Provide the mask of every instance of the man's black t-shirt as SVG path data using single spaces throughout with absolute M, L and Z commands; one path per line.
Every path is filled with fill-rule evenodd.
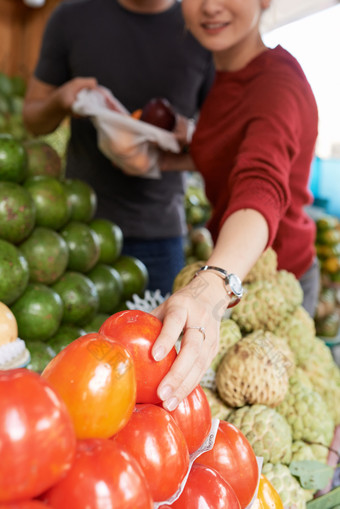
M 124 106 L 131 112 L 144 106 L 153 97 L 166 97 L 178 113 L 190 118 L 196 114 L 214 78 L 211 55 L 186 31 L 179 2 L 164 12 L 156 14 L 140 14 L 125 9 L 115 0 L 73 0 L 64 2 L 55 10 L 46 27 L 40 56 L 35 75 L 41 81 L 58 86 L 76 77 L 95 77 L 99 84 L 109 88 Z M 185 220 L 183 206 L 183 174 L 179 172 L 166 172 L 159 180 L 127 176 L 114 166 L 97 148 L 96 130 L 88 119 L 72 118 L 72 133 L 68 153 L 66 176 L 70 178 L 80 178 L 88 182 L 96 191 L 98 199 L 97 216 L 109 219 L 121 226 L 125 237 L 144 238 L 160 238 L 177 236 L 185 233 Z

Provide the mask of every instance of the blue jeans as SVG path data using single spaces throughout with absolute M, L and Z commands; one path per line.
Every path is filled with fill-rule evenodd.
M 163 296 L 172 291 L 172 287 L 174 279 L 179 272 L 185 265 L 184 252 L 184 246 L 183 237 L 172 237 L 174 238 L 154 239 L 146 239 L 124 238 L 123 249 L 123 254 L 133 256 L 142 261 L 147 267 L 149 274 L 149 280 L 148 289 L 154 291 L 159 289 Z

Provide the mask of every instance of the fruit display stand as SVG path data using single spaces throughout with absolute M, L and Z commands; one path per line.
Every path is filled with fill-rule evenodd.
M 285 507 L 305 508 L 308 501 L 313 500 L 318 490 L 325 487 L 334 475 L 334 468 L 327 467 L 332 442 L 339 424 L 340 371 L 333 358 L 329 347 L 317 336 L 314 322 L 301 306 L 302 298 L 301 287 L 293 274 L 278 270 L 275 252 L 268 248 L 245 279 L 246 293 L 241 302 L 229 313 L 223 317 L 220 330 L 220 349 L 202 383 L 210 400 L 213 415 L 236 425 L 249 440 L 256 454 L 264 459 L 263 472 L 278 490 Z M 204 265 L 203 260 L 187 266 L 176 278 L 174 288 L 179 289 L 189 281 L 200 266 Z M 314 484 L 306 483 L 306 476 L 315 480 Z
M 94 218 L 97 197 L 89 185 L 79 180 L 65 179 L 60 154 L 45 140 L 28 140 L 24 132 L 18 138 L 8 133 L 0 137 L 0 198 L 4 205 L 0 211 L 0 299 L 15 317 L 18 329 L 11 340 L 22 339 L 32 358 L 26 369 L 0 370 L 0 416 L 13 412 L 18 404 L 27 417 L 34 402 L 41 408 L 58 403 L 59 420 L 39 431 L 47 433 L 51 429 L 52 441 L 63 444 L 58 454 L 51 443 L 43 455 L 38 447 L 48 435 L 35 436 L 33 421 L 22 441 L 27 460 L 18 465 L 13 453 L 0 464 L 0 503 L 39 497 L 41 506 L 60 508 L 66 495 L 74 509 L 83 509 L 85 502 L 96 508 L 93 487 L 97 482 L 90 465 L 101 465 L 106 491 L 126 501 L 129 490 L 120 490 L 117 481 L 128 462 L 133 475 L 130 509 L 198 508 L 193 501 L 205 497 L 206 505 L 212 508 L 263 509 L 266 489 L 270 490 L 275 509 L 304 509 L 315 504 L 324 489 L 329 489 L 335 466 L 333 448 L 338 449 L 340 374 L 326 343 L 317 336 L 314 322 L 301 307 L 302 291 L 294 275 L 278 270 L 275 252 L 267 250 L 246 278 L 246 297 L 221 321 L 219 350 L 202 382 L 178 410 L 170 414 L 161 407 L 155 389 L 177 356 L 175 347 L 164 363 L 151 362 L 150 350 L 162 324 L 148 313 L 163 297 L 146 293 L 147 270 L 139 260 L 121 256 L 123 237 L 119 226 L 103 218 Z M 178 275 L 174 283 L 174 291 L 188 282 L 210 253 L 213 245 L 204 227 L 210 207 L 200 190 L 205 215 L 201 222 L 191 221 L 191 252 L 187 254 L 188 265 Z M 160 445 L 156 456 L 167 462 L 150 466 L 143 457 L 136 458 L 142 428 L 146 441 L 158 437 Z M 172 456 L 163 448 L 169 439 L 163 429 L 170 424 L 178 447 Z M 0 418 L 0 451 L 6 437 L 10 449 L 13 443 L 6 419 Z M 216 459 L 228 457 L 233 471 L 226 474 Z M 206 439 L 211 447 L 192 462 L 193 456 Z M 25 482 L 33 457 L 37 476 Z M 332 507 L 325 501 L 322 509 L 330 509 L 339 503 L 332 489 Z M 236 447 L 236 436 L 247 450 L 245 457 Z M 8 482 L 8 471 L 17 473 L 16 482 Z M 209 443 L 209 437 L 217 421 L 218 427 Z M 257 499 L 252 502 L 262 473 Z M 180 496 L 175 501 L 172 497 L 179 488 Z M 264 462 L 259 472 L 257 458 Z M 51 399 L 51 388 L 59 395 Z M 137 406 L 147 404 L 148 411 Z M 191 206 L 199 203 L 191 198 Z M 142 336 L 144 348 L 138 341 Z
M 0 372 L 0 432 L 6 455 L 0 467 L 0 503 L 8 502 L 7 508 L 21 508 L 18 502 L 38 497 L 43 507 L 61 508 L 66 497 L 73 508 L 99 507 L 100 493 L 95 487 L 100 480 L 108 507 L 116 507 L 117 500 L 128 509 L 200 508 L 203 499 L 209 509 L 263 509 L 269 508 L 289 509 L 311 507 L 332 509 L 338 502 L 336 489 L 305 504 L 313 490 L 302 488 L 299 482 L 303 455 L 295 458 L 295 468 L 301 467 L 296 476 L 290 472 L 294 464 L 265 463 L 258 484 L 263 457 L 256 459 L 255 452 L 260 443 L 251 444 L 256 433 L 260 433 L 270 455 L 280 454 L 279 444 L 272 444 L 262 433 L 271 433 L 271 441 L 279 429 L 272 420 L 274 435 L 263 422 L 249 434 L 229 418 L 225 420 L 211 417 L 217 409 L 199 385 L 174 412 L 168 412 L 159 405 L 155 389 L 177 356 L 174 348 L 161 363 L 152 360 L 148 353 L 159 333 L 161 322 L 147 312 L 136 310 L 117 312 L 104 322 L 98 333 L 85 335 L 70 344 L 48 364 L 41 376 L 26 369 L 16 369 Z M 21 436 L 14 439 L 13 428 L 6 425 L 13 410 L 18 413 L 17 427 L 22 419 L 30 424 Z M 99 370 L 111 371 L 115 376 L 98 377 Z M 15 482 L 6 483 L 9 472 L 16 472 Z M 25 482 L 33 457 L 35 470 Z M 19 466 L 17 455 L 11 452 L 13 447 L 21 450 Z M 44 419 L 44 427 L 35 425 L 34 421 Z M 152 439 L 153 447 L 144 447 Z M 318 472 L 326 466 L 318 463 Z M 325 505 L 313 506 L 318 500 Z M 333 505 L 327 504 L 331 494 Z M 43 454 L 38 453 L 43 446 Z
M 0 201 L 0 301 L 9 306 L 16 317 L 20 339 L 25 341 L 31 355 L 29 367 L 40 372 L 51 358 L 64 346 L 84 333 L 97 331 L 103 321 L 116 310 L 126 308 L 125 302 L 134 294 L 142 295 L 147 284 L 148 274 L 145 265 L 136 258 L 122 255 L 123 235 L 119 226 L 104 218 L 94 218 L 97 204 L 97 198 L 92 188 L 84 181 L 64 178 L 61 158 L 55 149 L 44 140 L 21 140 L 8 133 L 0 136 Z
M 315 317 L 316 329 L 318 336 L 323 339 L 331 349 L 336 362 L 340 365 L 340 221 L 337 217 L 321 212 L 316 219 L 317 234 L 316 243 L 316 248 L 321 270 L 321 286 L 318 305 Z
M 100 507 L 104 499 L 106 508 L 122 507 L 129 509 L 200 508 L 203 500 L 210 509 L 245 509 L 253 499 L 260 500 L 262 490 L 277 500 L 276 509 L 282 509 L 281 501 L 272 485 L 262 476 L 259 484 L 259 463 L 249 442 L 235 426 L 212 418 L 209 402 L 200 385 L 171 413 L 161 407 L 155 389 L 178 355 L 174 347 L 162 362 L 155 362 L 148 354 L 163 324 L 155 317 L 143 311 L 127 310 L 115 314 L 106 320 L 98 333 L 85 335 L 71 343 L 48 364 L 41 376 L 27 369 L 14 369 L 0 372 L 0 449 L 3 454 L 0 469 L 0 503 L 8 507 L 29 508 L 28 500 L 39 500 L 41 507 L 62 508 L 67 499 L 69 508 Z M 17 415 L 16 428 L 25 422 L 25 433 L 13 436 L 13 412 Z M 15 482 L 8 482 L 9 476 L 15 472 Z M 145 446 L 152 440 L 152 447 Z M 44 426 L 38 424 L 43 420 Z

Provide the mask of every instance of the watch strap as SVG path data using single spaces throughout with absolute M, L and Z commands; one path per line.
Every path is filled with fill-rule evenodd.
M 240 301 L 243 294 L 243 290 L 240 279 L 234 274 L 229 274 L 225 269 L 215 266 L 205 265 L 196 272 L 194 278 L 201 272 L 209 271 L 213 271 L 217 272 L 216 276 L 221 274 L 221 278 L 225 281 L 226 289 L 228 295 L 231 299 L 228 305 L 228 308 L 234 307 Z M 230 278 L 236 278 L 239 282 L 240 286 L 240 290 L 237 294 L 231 287 L 229 282 Z

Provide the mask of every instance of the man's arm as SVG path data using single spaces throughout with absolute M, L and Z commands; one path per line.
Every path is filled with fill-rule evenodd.
M 95 78 L 76 78 L 58 87 L 43 82 L 34 77 L 32 77 L 29 83 L 23 107 L 23 117 L 25 126 L 29 131 L 35 135 L 46 134 L 55 130 L 64 118 L 72 113 L 71 108 L 74 101 L 79 91 L 84 88 L 93 89 L 97 87 L 97 82 Z

